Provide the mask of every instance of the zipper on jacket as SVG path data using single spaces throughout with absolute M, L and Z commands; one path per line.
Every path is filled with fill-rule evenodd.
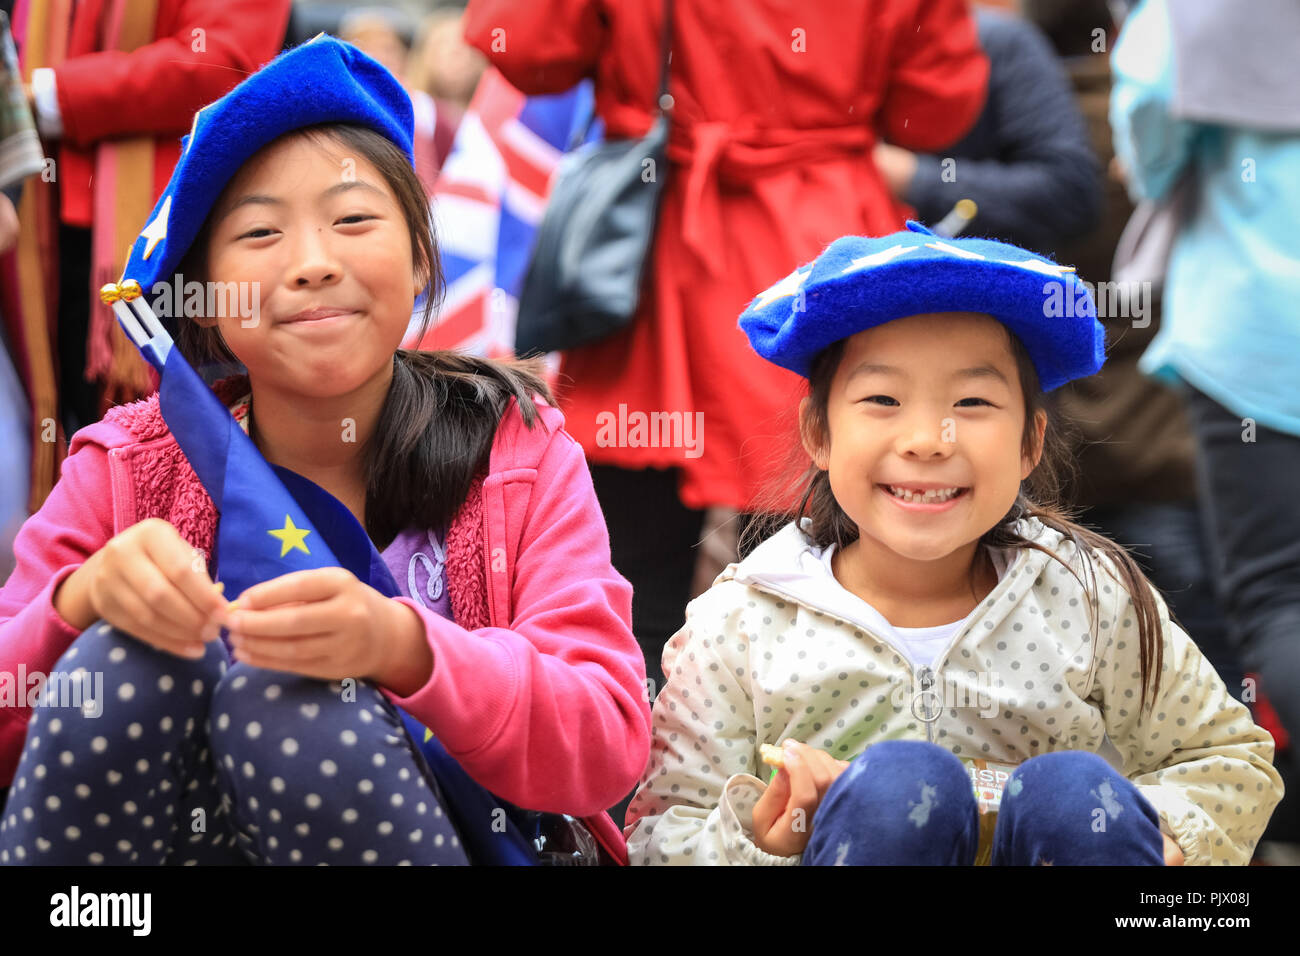
M 911 707 L 912 712 L 915 717 L 925 723 L 928 742 L 934 743 L 933 732 L 933 725 L 941 713 L 941 706 L 936 705 L 932 710 L 930 705 L 929 698 L 937 693 L 932 690 L 935 675 L 933 669 L 927 665 L 921 668 L 918 675 L 920 686 L 919 692 L 914 696 Z M 917 712 L 917 704 L 920 704 L 921 712 Z
M 110 495 L 112 502 L 114 518 L 113 535 L 118 534 L 134 523 L 136 504 L 136 496 L 130 469 L 124 458 L 124 450 L 120 448 L 110 448 L 108 454 L 110 481 Z
M 748 587 L 788 600 L 801 606 L 818 610 L 842 620 L 898 653 L 904 666 L 922 687 L 912 698 L 911 710 L 914 717 L 926 724 L 927 740 L 935 744 L 933 726 L 942 714 L 942 699 L 937 691 L 932 690 L 935 680 L 935 670 L 930 664 L 914 670 L 910 659 L 904 651 L 860 622 L 847 620 L 831 609 L 815 605 L 803 597 L 768 580 L 747 577 L 740 582 Z M 942 667 L 954 649 L 971 633 L 984 616 L 981 606 L 991 599 L 996 600 L 1009 586 L 1010 575 L 1026 557 L 1027 551 L 1017 551 L 993 590 L 976 608 L 973 618 L 954 634 L 940 655 L 935 658 L 936 664 Z M 929 697 L 937 698 L 933 710 L 929 705 Z
M 935 679 L 935 670 L 927 664 L 916 671 L 907 653 L 859 622 L 844 621 L 869 637 L 892 649 L 898 654 L 903 666 L 913 679 L 913 686 L 919 681 L 922 689 L 913 696 L 910 707 L 913 717 L 926 724 L 927 741 L 934 744 L 933 725 L 942 714 L 941 700 L 932 710 L 928 705 L 927 695 L 938 696 L 932 689 Z M 806 607 L 811 606 L 791 592 L 786 591 L 768 581 L 756 582 L 750 581 L 745 585 Z M 969 626 L 953 637 L 943 654 L 938 660 L 942 663 L 952 649 L 970 630 Z M 820 608 L 824 613 L 839 617 L 835 612 L 825 608 Z M 918 713 L 918 703 L 922 707 Z

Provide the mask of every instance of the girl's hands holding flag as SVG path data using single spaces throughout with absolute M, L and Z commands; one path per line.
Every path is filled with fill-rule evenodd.
M 99 620 L 159 650 L 190 659 L 202 658 L 205 652 L 204 642 L 216 638 L 219 632 L 213 619 L 227 603 L 208 575 L 201 553 L 195 550 L 170 523 L 157 517 L 139 522 L 113 537 L 59 584 L 51 598 L 56 612 L 74 629 L 83 631 Z
M 333 567 L 292 572 L 249 588 L 232 603 L 225 617 L 236 659 L 258 667 L 289 672 L 325 680 L 366 679 L 405 697 L 428 682 L 434 662 L 419 613 L 380 593 L 343 568 Z

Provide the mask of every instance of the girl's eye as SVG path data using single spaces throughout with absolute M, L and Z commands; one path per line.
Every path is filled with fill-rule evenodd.
M 368 220 L 375 219 L 375 216 L 364 214 L 355 214 L 344 217 L 339 220 L 340 223 L 350 224 L 357 223 Z
M 238 239 L 253 238 L 251 239 L 261 238 L 265 235 L 269 235 L 274 231 L 264 227 L 258 227 L 260 228 L 253 229 L 237 237 Z
M 969 397 L 971 398 L 965 398 L 956 403 L 959 407 L 965 403 L 970 402 L 993 407 L 991 403 L 981 398 Z
M 894 398 L 884 395 L 874 395 L 863 399 L 864 402 L 885 405 L 896 405 L 899 403 Z

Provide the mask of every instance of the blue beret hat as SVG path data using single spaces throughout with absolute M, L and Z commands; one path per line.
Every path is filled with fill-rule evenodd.
M 1104 363 L 1105 336 L 1090 291 L 1069 267 L 1061 266 L 1011 244 L 976 238 L 939 238 L 916 222 L 907 222 L 908 230 L 881 237 L 848 236 L 836 240 L 817 257 L 756 297 L 738 319 L 754 350 L 763 358 L 806 377 L 815 356 L 832 343 L 893 320 L 917 314 L 943 312 L 989 313 L 1019 338 L 1033 362 L 1043 391 L 1050 391 L 1068 381 L 1097 373 Z
M 130 252 L 122 280 L 136 279 L 147 296 L 157 281 L 169 281 L 225 186 L 249 158 L 280 136 L 300 128 L 327 123 L 353 123 L 373 129 L 397 144 L 413 163 L 413 112 L 408 94 L 387 69 L 351 45 L 323 34 L 277 57 L 224 96 L 196 112 L 191 132 L 182 141 L 182 154 L 165 189 Z

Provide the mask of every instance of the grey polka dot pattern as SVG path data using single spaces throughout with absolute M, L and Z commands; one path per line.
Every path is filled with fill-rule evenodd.
M 734 864 L 798 862 L 767 855 L 753 843 L 749 810 L 762 793 L 771 770 L 760 762 L 758 746 L 793 738 L 848 761 L 874 743 L 894 739 L 933 740 L 960 756 L 1016 765 L 1041 753 L 1073 749 L 1105 755 L 1154 805 L 1191 864 L 1246 863 L 1281 792 L 1269 737 L 1228 693 L 1212 668 L 1158 600 L 1165 656 L 1154 708 L 1139 706 L 1140 643 L 1134 606 L 1109 558 L 1095 555 L 1091 574 L 1070 540 L 1030 518 L 1020 530 L 1062 559 L 1029 549 L 1018 552 L 1004 576 L 933 665 L 940 708 L 927 725 L 913 669 L 888 642 L 848 615 L 832 613 L 822 599 L 806 540 L 792 524 L 762 544 L 746 561 L 723 572 L 711 590 L 690 604 L 686 624 L 666 646 L 662 663 L 670 679 L 654 702 L 652 754 L 627 816 L 628 849 L 634 863 Z M 1097 581 L 1099 594 L 1087 594 L 1077 577 Z
M 464 864 L 465 854 L 428 770 L 391 703 L 368 683 L 359 682 L 354 701 L 342 699 L 341 686 L 229 662 L 225 649 L 214 641 L 199 662 L 172 657 L 100 623 L 83 632 L 55 666 L 54 673 L 102 673 L 102 697 L 97 707 L 58 706 L 69 702 L 49 697 L 32 710 L 22 755 L 0 823 L 0 864 L 135 865 L 264 864 Z

